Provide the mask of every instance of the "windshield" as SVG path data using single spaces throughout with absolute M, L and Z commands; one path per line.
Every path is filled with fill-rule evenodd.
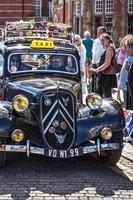
M 50 72 L 58 72 L 65 73 L 76 74 L 78 70 L 77 62 L 75 57 L 74 56 L 69 54 L 49 53 L 45 53 L 23 54 L 25 53 L 21 54 L 14 53 L 9 56 L 8 65 L 8 69 L 10 73 L 15 73 L 27 71 L 34 71 L 38 70 Z

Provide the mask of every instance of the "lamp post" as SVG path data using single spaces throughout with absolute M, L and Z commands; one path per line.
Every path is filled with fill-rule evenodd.
M 63 0 L 63 23 L 65 23 L 65 0 Z

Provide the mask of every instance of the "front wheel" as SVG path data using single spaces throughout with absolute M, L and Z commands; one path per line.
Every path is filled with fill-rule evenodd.
M 0 151 L 0 168 L 4 167 L 6 162 L 6 151 Z M 6 144 L 6 138 L 0 138 L 0 144 Z
M 107 164 L 112 165 L 116 165 L 116 164 L 119 160 L 121 156 L 122 152 L 123 138 L 123 132 L 122 131 L 118 132 L 113 133 L 112 139 L 109 141 L 112 143 L 119 143 L 120 147 L 121 148 L 117 150 L 101 151 L 101 155 L 99 156 L 98 156 L 101 161 Z

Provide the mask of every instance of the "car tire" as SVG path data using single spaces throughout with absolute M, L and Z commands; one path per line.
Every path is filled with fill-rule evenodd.
M 6 151 L 0 151 L 0 168 L 4 167 L 6 163 Z M 0 138 L 0 144 L 6 144 L 6 138 Z
M 119 160 L 121 156 L 122 152 L 123 142 L 123 132 L 122 131 L 114 133 L 112 138 L 110 142 L 115 143 L 119 143 L 120 145 L 120 149 L 116 150 L 102 151 L 101 150 L 101 155 L 98 156 L 101 161 L 109 165 L 116 165 L 116 164 Z

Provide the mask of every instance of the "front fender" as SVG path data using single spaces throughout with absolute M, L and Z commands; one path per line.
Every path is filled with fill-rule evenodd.
M 84 116 L 77 119 L 77 132 L 75 140 L 75 146 L 79 145 L 83 143 L 100 135 L 102 129 L 106 127 L 109 127 L 114 133 L 123 129 L 125 125 L 125 119 L 123 113 L 123 112 L 120 106 L 116 101 L 112 101 L 112 103 L 109 102 L 109 101 L 104 104 L 103 105 L 101 110 L 98 114 L 94 115 L 90 114 L 90 113 L 86 108 L 86 116 L 84 112 Z
M 9 113 L 11 108 L 12 107 L 10 103 L 6 102 L 1 102 L 0 105 L 0 137 L 9 137 L 9 133 L 11 125 L 11 118 Z

